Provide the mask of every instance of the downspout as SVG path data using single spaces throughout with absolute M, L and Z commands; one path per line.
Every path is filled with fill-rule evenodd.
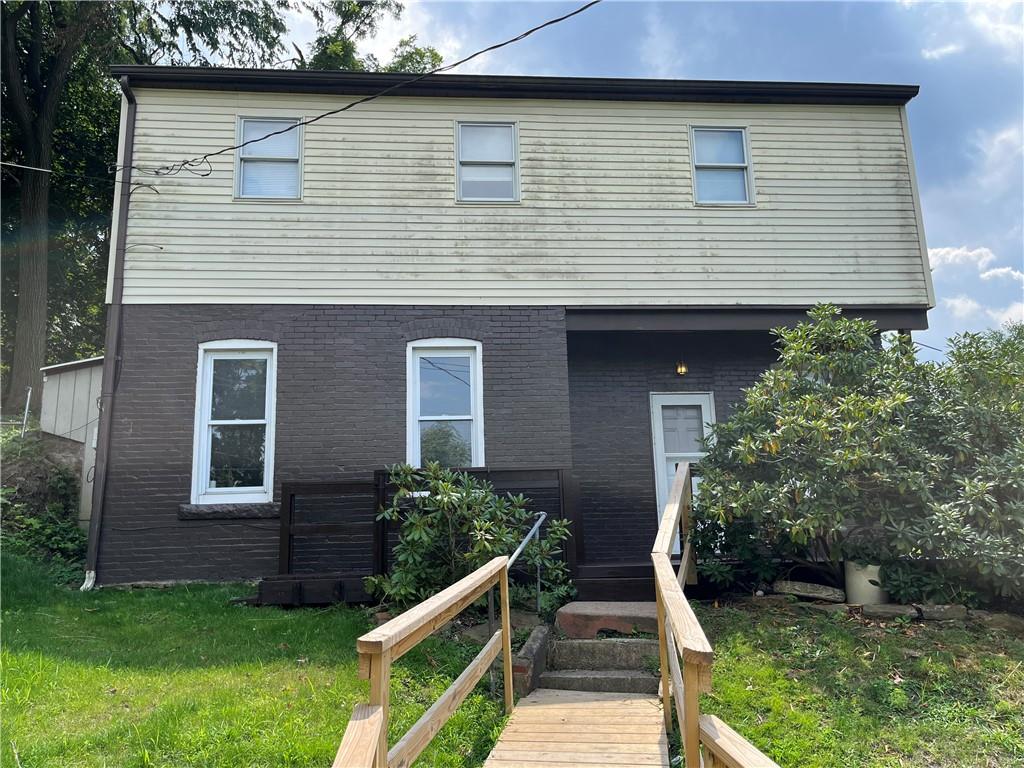
M 111 439 L 113 408 L 121 367 L 122 310 L 128 210 L 130 201 L 133 150 L 137 103 L 126 76 L 121 76 L 120 86 L 126 102 L 124 145 L 121 153 L 119 173 L 114 176 L 120 183 L 117 201 L 117 226 L 115 234 L 114 262 L 111 278 L 111 296 L 108 310 L 99 412 L 99 419 L 92 505 L 88 537 L 85 578 L 80 590 L 89 591 L 95 586 Z

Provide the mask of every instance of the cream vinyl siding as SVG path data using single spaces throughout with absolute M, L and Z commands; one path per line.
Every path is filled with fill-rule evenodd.
M 544 304 L 569 305 L 802 305 L 825 300 L 849 304 L 931 304 L 901 108 L 486 99 L 388 98 L 305 127 L 302 140 L 302 201 L 234 201 L 234 155 L 212 157 L 212 174 L 144 178 L 160 191 L 141 189 L 131 195 L 124 294 L 126 303 Z M 345 97 L 139 89 L 134 165 L 153 166 L 234 144 L 238 116 L 304 118 L 345 104 Z M 518 124 L 521 202 L 458 204 L 455 192 L 455 122 L 504 121 Z M 747 128 L 754 207 L 694 207 L 689 128 L 709 125 Z

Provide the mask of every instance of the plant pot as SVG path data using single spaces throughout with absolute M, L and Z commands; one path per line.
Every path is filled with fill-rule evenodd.
M 880 565 L 863 565 L 854 561 L 846 560 L 845 565 L 845 583 L 846 599 L 849 604 L 870 605 L 876 605 L 888 603 L 889 599 L 888 593 L 876 584 L 880 583 Z

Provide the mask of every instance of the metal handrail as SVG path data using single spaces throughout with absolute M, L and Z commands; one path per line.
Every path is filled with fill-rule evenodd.
M 537 521 L 523 539 L 508 561 L 508 571 L 525 549 L 530 539 L 535 537 L 539 542 L 539 531 L 547 516 L 547 512 L 538 512 Z M 494 598 L 493 587 L 487 591 L 488 605 L 488 634 L 493 636 L 495 619 Z M 542 586 L 541 571 L 541 564 L 538 560 L 537 567 L 537 611 L 539 615 L 541 608 L 541 590 Z M 490 688 L 493 696 L 495 686 L 493 668 L 490 672 Z
M 539 512 L 537 515 L 537 521 L 531 529 L 526 535 L 520 544 L 509 559 L 509 568 L 513 565 L 516 560 L 524 550 L 531 538 L 535 537 L 539 540 L 539 530 L 547 516 L 547 512 Z

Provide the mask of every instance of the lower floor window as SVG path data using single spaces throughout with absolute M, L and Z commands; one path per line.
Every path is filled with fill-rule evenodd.
M 276 355 L 276 345 L 270 342 L 242 340 L 208 342 L 200 345 L 197 382 L 197 396 L 193 468 L 192 503 L 262 503 L 272 501 Z
M 422 466 L 434 461 L 449 467 L 484 466 L 481 345 L 475 341 L 445 338 L 421 340 L 409 344 L 407 364 L 407 461 L 414 466 Z

